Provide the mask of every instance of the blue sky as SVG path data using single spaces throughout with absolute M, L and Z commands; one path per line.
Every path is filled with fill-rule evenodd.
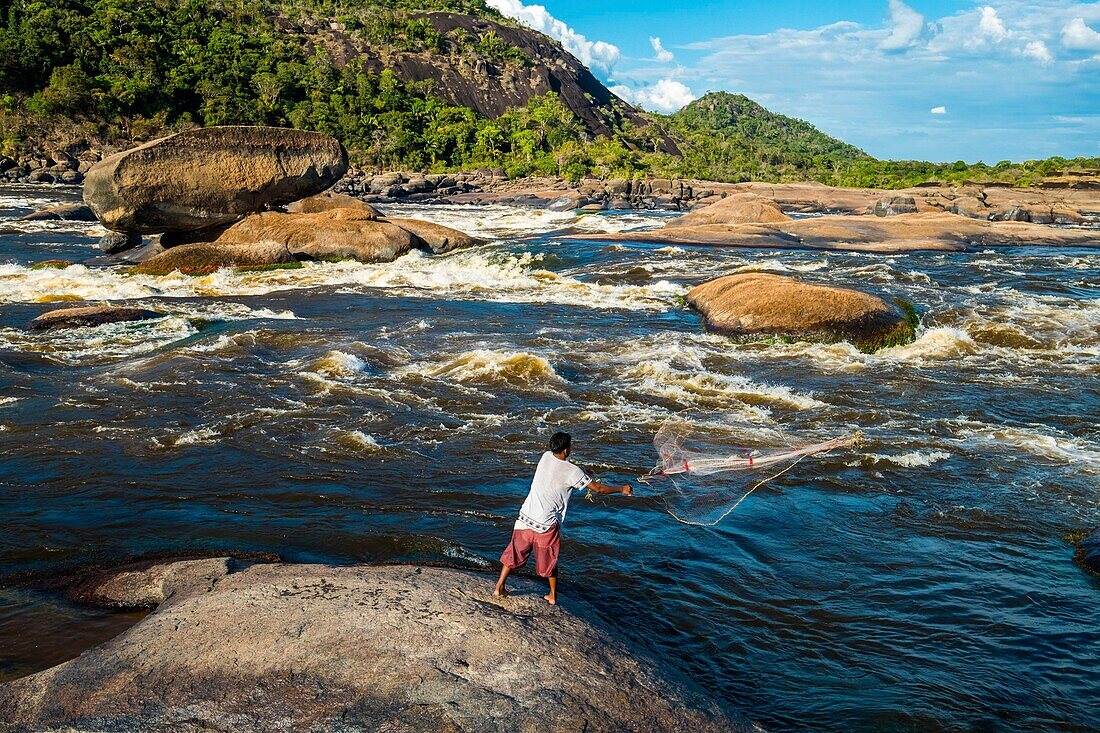
M 907 0 L 882 0 L 839 3 L 698 0 L 688 3 L 641 0 L 542 0 L 487 0 L 505 14 L 559 39 L 621 97 L 648 109 L 668 112 L 709 91 L 724 90 L 746 94 L 773 111 L 806 119 L 823 130 L 880 157 L 972 162 L 1100 155 L 1100 2 L 1082 3 L 1059 0 L 962 2 Z

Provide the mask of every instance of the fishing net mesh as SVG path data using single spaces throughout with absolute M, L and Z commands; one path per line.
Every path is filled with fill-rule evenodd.
M 860 432 L 817 443 L 798 446 L 742 447 L 719 443 L 697 435 L 699 431 L 686 421 L 670 420 L 663 425 L 654 438 L 654 445 L 660 460 L 649 476 L 668 478 L 668 486 L 662 496 L 669 514 L 683 523 L 712 527 L 723 519 L 760 486 L 780 476 L 805 458 L 858 444 L 861 439 Z

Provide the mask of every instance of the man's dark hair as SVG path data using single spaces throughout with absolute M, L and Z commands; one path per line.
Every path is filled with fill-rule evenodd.
M 556 432 L 551 437 L 549 443 L 550 452 L 557 454 L 569 449 L 571 445 L 571 438 L 570 434 L 563 432 Z

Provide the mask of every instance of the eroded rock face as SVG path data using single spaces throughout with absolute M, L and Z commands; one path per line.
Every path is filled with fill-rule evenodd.
M 279 128 L 232 126 L 201 128 L 178 133 L 108 157 L 89 169 L 83 188 L 84 200 L 106 227 L 118 231 L 138 234 L 193 230 L 234 222 L 246 215 L 317 194 L 334 184 L 347 171 L 347 153 L 337 140 L 319 133 Z
M 804 283 L 794 278 L 764 273 L 745 273 L 723 277 L 697 286 L 686 295 L 687 303 L 701 313 L 708 328 L 716 332 L 734 336 L 768 334 L 824 341 L 848 340 L 865 349 L 910 342 L 914 336 L 914 327 L 900 308 L 889 305 L 879 297 L 852 289 Z
M 92 327 L 112 323 L 145 320 L 159 317 L 163 314 L 143 308 L 101 305 L 53 310 L 36 317 L 28 326 L 34 330 L 47 330 L 82 327 Z
M 490 577 L 452 570 L 393 566 L 258 565 L 224 575 L 212 567 L 189 573 L 176 566 L 176 577 L 193 576 L 195 583 L 180 587 L 153 613 L 122 635 L 62 665 L 0 686 L 0 718 L 17 729 L 160 730 L 220 730 L 565 731 L 729 731 L 749 728 L 712 705 L 691 698 L 597 627 L 581 618 L 595 614 L 582 604 L 548 607 L 535 586 L 519 580 L 512 598 L 492 599 Z

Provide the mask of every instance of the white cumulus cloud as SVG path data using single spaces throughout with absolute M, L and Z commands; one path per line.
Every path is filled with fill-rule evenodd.
M 978 25 L 979 34 L 996 42 L 1003 40 L 1008 37 L 1009 33 L 1000 17 L 998 15 L 996 9 L 990 6 L 983 6 L 980 10 L 980 17 Z
M 913 45 L 920 37 L 924 29 L 924 16 L 898 0 L 889 0 L 889 27 L 890 35 L 879 44 L 879 48 L 886 51 L 897 51 Z
M 1024 56 L 1033 58 L 1043 64 L 1052 64 L 1054 61 L 1053 57 L 1046 45 L 1041 41 L 1032 41 L 1027 43 L 1022 52 Z
M 669 62 L 673 61 L 674 57 L 673 53 L 664 48 L 659 37 L 649 36 L 649 41 L 656 55 L 656 60 L 663 62 Z
M 936 106 L 938 107 L 933 107 L 930 111 L 931 114 L 936 115 L 947 115 L 947 110 L 946 106 Z
M 695 99 L 696 95 L 684 84 L 675 80 L 666 78 L 658 81 L 652 85 L 636 88 L 631 88 L 624 85 L 611 86 L 611 91 L 628 102 L 646 109 L 665 112 L 672 112 L 680 109 Z
M 1100 33 L 1088 26 L 1082 17 L 1077 17 L 1067 24 L 1062 30 L 1062 43 L 1068 50 L 1100 51 Z
M 587 66 L 609 73 L 622 56 L 618 46 L 601 41 L 592 41 L 549 13 L 543 5 L 525 5 L 519 0 L 486 0 L 489 6 L 528 27 L 541 32 L 560 42 L 564 48 Z

